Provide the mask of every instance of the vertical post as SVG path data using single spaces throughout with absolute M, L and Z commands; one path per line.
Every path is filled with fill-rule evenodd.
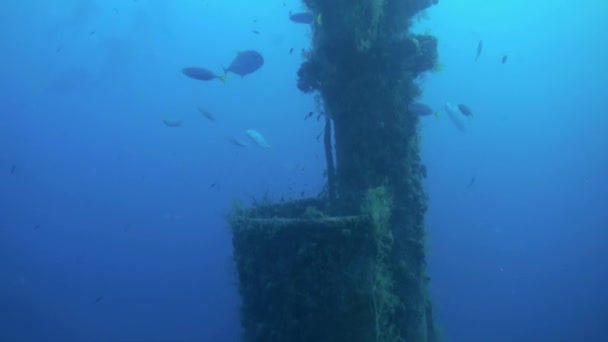
M 329 206 L 330 210 L 335 206 L 336 199 L 335 176 L 335 172 L 333 152 L 332 141 L 332 123 L 330 118 L 326 117 L 325 123 L 324 136 L 324 146 L 326 162 L 327 184 Z
M 426 211 L 426 198 L 419 174 L 418 117 L 408 112 L 408 107 L 422 93 L 415 80 L 420 74 L 433 68 L 437 61 L 436 39 L 429 35 L 416 35 L 409 32 L 413 16 L 437 2 L 433 0 L 303 0 L 318 19 L 314 25 L 313 46 L 306 61 L 300 66 L 298 86 L 304 92 L 318 92 L 329 116 L 327 121 L 333 121 L 336 154 L 335 189 L 329 191 L 331 203 L 342 213 L 359 213 L 368 200 L 370 193 L 384 193 L 373 210 L 383 210 L 382 204 L 390 209 L 389 231 L 381 230 L 390 238 L 391 244 L 382 244 L 387 265 L 381 276 L 388 277 L 389 286 L 385 288 L 400 303 L 385 313 L 388 326 L 399 327 L 392 337 L 412 341 L 429 341 L 435 339 L 430 304 L 426 294 L 427 281 L 424 242 L 424 215 Z M 333 166 L 333 158 L 328 160 L 328 188 L 334 189 L 329 173 Z

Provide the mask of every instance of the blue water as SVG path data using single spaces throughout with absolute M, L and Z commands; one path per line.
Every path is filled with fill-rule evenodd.
M 287 21 L 287 12 L 301 10 L 299 1 L 122 1 L 66 0 L 53 2 L 26 0 L 4 4 L 0 16 L 0 283 L 0 341 L 239 341 L 237 280 L 231 260 L 230 233 L 223 216 L 235 198 L 293 198 L 316 195 L 324 185 L 322 145 L 315 140 L 324 127 L 314 118 L 303 120 L 308 111 L 318 111 L 313 98 L 300 93 L 295 86 L 301 50 L 309 47 L 310 28 Z M 608 181 L 606 90 L 608 86 L 608 50 L 603 43 L 608 32 L 608 6 L 602 1 L 443 1 L 418 20 L 416 30 L 437 35 L 442 71 L 424 76 L 422 101 L 436 109 L 440 116 L 424 118 L 421 125 L 423 159 L 427 166 L 429 270 L 437 320 L 447 341 L 608 342 Z M 189 80 L 179 72 L 183 66 L 198 65 L 220 72 L 238 51 L 258 49 L 267 61 L 262 69 L 244 78 L 231 74 L 225 82 Z M 445 102 L 466 103 L 476 112 L 473 118 L 464 118 L 465 132 L 457 131 L 443 110 Z M 254 128 L 266 136 L 271 149 L 232 146 L 225 138 L 233 136 L 246 140 L 245 130 Z M 196 111 L 198 105 L 215 114 L 216 122 L 208 121 Z M 182 127 L 166 127 L 161 120 L 169 118 L 184 122 Z M 483 52 L 475 62 L 478 40 L 483 41 Z

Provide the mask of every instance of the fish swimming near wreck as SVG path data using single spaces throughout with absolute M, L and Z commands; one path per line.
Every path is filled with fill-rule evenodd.
M 313 13 L 309 12 L 304 12 L 292 13 L 290 12 L 289 16 L 289 20 L 295 23 L 304 24 L 311 24 L 317 20 L 317 16 Z
M 271 147 L 267 142 L 262 134 L 255 130 L 251 129 L 250 129 L 246 131 L 247 135 L 253 143 L 260 147 L 265 148 L 269 148 Z
M 186 67 L 181 70 L 184 75 L 190 78 L 202 81 L 207 81 L 216 79 L 223 80 L 223 76 L 217 74 L 207 69 L 199 67 Z
M 264 57 L 258 52 L 254 50 L 248 50 L 239 52 L 228 67 L 224 69 L 226 75 L 229 71 L 242 77 L 253 73 L 259 69 L 264 65 Z
M 461 121 L 459 112 L 458 108 L 451 103 L 450 102 L 446 102 L 444 107 L 447 114 L 453 124 L 459 131 L 464 132 L 465 132 L 465 127 L 463 122 Z
M 412 115 L 417 116 L 425 116 L 436 115 L 437 117 L 437 113 L 433 111 L 431 107 L 425 104 L 419 102 L 415 102 L 408 105 L 408 110 Z

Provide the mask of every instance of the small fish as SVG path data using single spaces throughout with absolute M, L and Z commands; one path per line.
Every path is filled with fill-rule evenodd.
M 314 115 L 314 112 L 310 111 L 312 112 L 310 112 L 305 116 L 304 120 L 306 120 L 310 118 Z
M 469 188 L 474 185 L 474 184 L 476 181 L 476 177 L 474 176 L 473 175 L 467 186 L 467 188 Z
M 229 67 L 224 69 L 224 73 L 232 72 L 243 77 L 256 71 L 261 68 L 264 64 L 264 59 L 262 55 L 258 52 L 254 50 L 247 50 L 238 53 L 231 63 Z
M 294 50 L 294 48 L 290 48 L 289 52 L 290 56 L 293 52 Z
M 289 20 L 290 20 L 295 23 L 304 24 L 311 24 L 316 21 L 316 17 L 313 13 L 309 12 L 290 13 L 289 16 Z
M 40 224 L 36 224 L 35 226 L 34 224 L 33 230 L 38 230 L 39 229 L 41 225 Z
M 205 109 L 201 107 L 197 107 L 197 110 L 206 118 L 210 121 L 214 121 L 216 120 L 214 115 L 212 113 Z
M 429 116 L 433 114 L 435 112 L 427 105 L 422 103 L 416 102 L 415 102 L 408 105 L 408 111 L 415 116 Z
M 463 115 L 468 116 L 473 116 L 474 114 L 470 108 L 467 105 L 463 104 L 458 104 L 457 106 L 459 110 Z
M 95 302 L 96 304 L 102 301 L 103 300 L 103 296 L 98 296 L 97 298 L 96 296 Z
M 174 128 L 183 126 L 183 122 L 179 120 L 171 119 L 163 119 L 162 121 L 165 126 Z
M 508 57 L 509 56 L 505 54 L 505 55 L 502 56 L 501 60 L 501 64 L 505 64 L 507 61 Z
M 10 175 L 13 175 L 15 172 L 16 168 L 16 164 L 12 164 L 11 168 L 10 169 Z
M 181 70 L 184 75 L 190 78 L 202 81 L 207 81 L 217 79 L 223 80 L 223 76 L 220 76 L 209 70 L 204 68 L 196 67 L 186 67 Z
M 481 54 L 483 49 L 483 45 L 482 40 L 479 40 L 477 48 L 476 56 L 475 57 L 475 61 L 477 61 Z
M 251 30 L 251 32 L 257 35 L 261 34 L 260 33 L 259 31 L 255 30 Z
M 208 187 L 213 188 L 217 185 L 217 182 L 214 181 L 214 182 Z
M 236 146 L 241 147 L 245 147 L 248 145 L 245 143 L 241 140 L 237 138 L 233 137 L 227 137 L 226 140 L 230 143 Z
M 270 146 L 266 141 L 263 135 L 257 131 L 252 129 L 250 129 L 246 131 L 247 135 L 253 143 L 260 147 L 265 148 L 270 148 Z

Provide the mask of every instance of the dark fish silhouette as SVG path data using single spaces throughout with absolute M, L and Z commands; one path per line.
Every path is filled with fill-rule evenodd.
M 262 55 L 258 52 L 254 50 L 247 50 L 238 53 L 236 57 L 233 60 L 228 68 L 224 69 L 225 73 L 231 72 L 243 77 L 256 71 L 261 68 L 264 64 L 264 59 Z
M 260 33 L 260 32 L 256 30 L 252 30 L 251 32 L 257 35 L 261 34 Z
M 428 116 L 433 114 L 433 110 L 427 105 L 422 103 L 416 102 L 415 102 L 408 105 L 408 111 L 415 116 Z
M 212 113 L 205 109 L 201 107 L 197 107 L 198 111 L 206 118 L 210 121 L 214 121 L 216 120 L 214 115 Z
M 467 186 L 467 188 L 469 188 L 473 186 L 476 180 L 476 177 L 474 176 L 473 175 Z
M 308 12 L 300 12 L 298 13 L 290 13 L 289 18 L 292 22 L 296 23 L 305 24 L 312 24 L 315 20 L 316 16 L 312 13 Z
M 16 164 L 12 164 L 10 171 L 10 175 L 13 175 L 15 172 L 16 168 Z
M 474 113 L 473 112 L 467 105 L 463 104 L 458 104 L 457 106 L 459 110 L 463 115 L 468 116 L 473 116 Z
M 183 124 L 183 122 L 179 120 L 167 119 L 163 119 L 162 121 L 165 126 L 170 127 L 181 127 Z
M 475 61 L 477 61 L 481 54 L 483 49 L 483 45 L 482 40 L 479 40 L 477 48 L 477 52 L 475 57 Z
M 236 146 L 241 147 L 245 147 L 248 145 L 245 143 L 241 140 L 237 138 L 233 137 L 227 137 L 226 140 L 230 143 Z
M 95 302 L 96 304 L 102 301 L 103 300 L 103 296 L 98 296 L 97 298 L 96 296 Z
M 501 64 L 505 64 L 507 61 L 508 57 L 507 55 L 503 55 L 501 60 Z
M 205 81 L 216 79 L 222 79 L 222 76 L 219 76 L 213 72 L 207 69 L 198 67 L 186 67 L 182 69 L 182 73 L 186 76 L 190 78 L 198 80 Z

